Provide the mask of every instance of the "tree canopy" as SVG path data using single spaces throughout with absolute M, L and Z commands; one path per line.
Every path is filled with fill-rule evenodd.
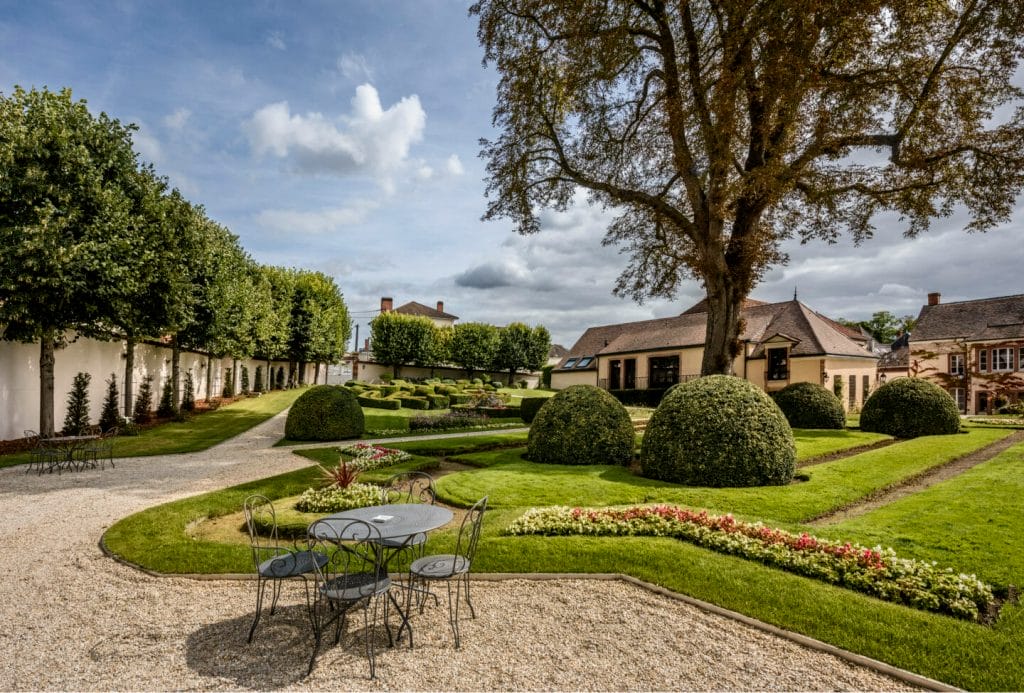
M 683 280 L 697 279 L 706 291 L 709 309 L 702 373 L 729 373 L 739 349 L 742 302 L 770 266 L 787 261 L 780 244 L 788 238 L 835 240 L 846 230 L 857 243 L 870 237 L 877 212 L 896 212 L 910 237 L 927 229 L 931 219 L 964 207 L 970 215 L 969 231 L 985 230 L 1008 219 L 1024 179 L 1024 112 L 1018 105 L 1023 92 L 1010 82 L 1021 59 L 1024 4 L 1002 0 L 871 0 L 866 2 L 773 0 L 684 0 L 674 3 L 646 0 L 479 0 L 469 11 L 479 17 L 479 40 L 500 77 L 493 119 L 499 135 L 481 143 L 487 163 L 489 204 L 484 219 L 509 217 L 521 233 L 538 232 L 542 208 L 567 209 L 580 189 L 588 192 L 591 202 L 618 210 L 604 243 L 622 245 L 631 258 L 614 290 L 637 299 L 674 296 Z

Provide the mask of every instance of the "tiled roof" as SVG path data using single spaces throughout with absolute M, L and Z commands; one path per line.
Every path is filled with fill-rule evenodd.
M 551 344 L 549 350 L 548 358 L 557 358 L 561 359 L 568 355 L 568 351 L 565 347 L 560 344 Z
M 1011 296 L 922 306 L 916 325 L 910 336 L 913 342 L 958 338 L 966 338 L 972 340 L 1024 339 L 1024 295 Z
M 682 313 L 682 315 L 695 314 L 697 313 L 704 314 L 708 312 L 708 300 L 705 298 L 700 301 Z M 744 300 L 743 308 L 745 309 L 750 307 L 766 305 L 766 303 L 758 300 L 748 298 Z
M 838 330 L 833 323 L 797 301 L 791 301 L 773 304 L 754 301 L 742 310 L 744 329 L 740 339 L 756 344 L 777 335 L 795 342 L 791 352 L 793 356 L 807 356 L 828 355 L 876 358 L 873 354 Z M 570 358 L 703 346 L 705 339 L 707 314 L 688 311 L 678 316 L 630 323 L 589 328 L 570 350 L 560 367 Z M 765 349 L 759 344 L 753 351 L 751 358 L 763 358 Z
M 407 315 L 420 316 L 436 319 L 442 319 L 457 320 L 458 316 L 443 312 L 417 302 L 411 301 L 394 309 L 394 312 Z
M 909 357 L 910 351 L 907 346 L 902 346 L 881 355 L 877 366 L 879 370 L 896 369 L 907 369 L 909 366 Z

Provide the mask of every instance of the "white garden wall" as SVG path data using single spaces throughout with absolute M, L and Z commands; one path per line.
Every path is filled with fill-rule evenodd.
M 122 341 L 104 341 L 82 338 L 55 352 L 54 383 L 54 426 L 60 430 L 66 411 L 66 400 L 76 374 L 83 371 L 91 375 L 89 398 L 92 423 L 98 422 L 106 393 L 106 381 L 112 373 L 116 375 L 119 397 L 119 411 L 123 408 L 126 343 Z M 39 373 L 40 345 L 0 341 L 0 440 L 23 438 L 24 430 L 39 430 Z M 171 375 L 171 348 L 156 344 L 142 343 L 136 345 L 133 372 L 133 391 L 136 395 L 143 378 L 152 374 L 153 408 L 158 406 L 164 383 Z M 188 370 L 192 371 L 197 401 L 206 397 L 207 359 L 205 354 L 183 350 L 180 359 L 182 378 Z M 226 370 L 232 367 L 232 359 L 216 359 L 212 360 L 212 395 L 217 398 L 222 392 Z M 250 388 L 254 386 L 257 366 L 263 367 L 263 380 L 267 383 L 266 360 L 239 359 L 239 374 L 243 366 L 248 367 Z M 306 369 L 305 382 L 312 383 L 314 367 L 311 363 Z M 275 361 L 271 364 L 275 370 L 283 366 L 287 374 L 288 363 Z M 241 378 L 236 379 L 236 391 L 240 390 Z M 321 382 L 325 376 L 325 369 L 321 368 Z

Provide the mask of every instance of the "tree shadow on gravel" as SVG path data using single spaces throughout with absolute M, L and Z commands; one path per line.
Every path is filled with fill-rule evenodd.
M 313 645 L 312 629 L 304 604 L 280 606 L 272 617 L 265 610 L 251 644 L 246 642 L 253 614 L 208 624 L 189 635 L 186 642 L 186 661 L 190 669 L 201 675 L 229 682 L 231 687 L 254 690 L 280 689 L 305 680 Z M 310 682 L 320 678 L 362 681 L 365 687 L 371 685 L 364 643 L 361 616 L 355 614 L 348 619 L 339 645 L 333 645 L 333 626 L 325 635 Z M 387 637 L 382 625 L 375 629 L 378 657 L 387 647 Z

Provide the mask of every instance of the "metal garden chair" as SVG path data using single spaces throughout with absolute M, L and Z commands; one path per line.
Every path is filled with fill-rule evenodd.
M 390 647 L 395 644 L 388 621 L 388 599 L 398 608 L 398 603 L 389 591 L 392 583 L 387 573 L 380 548 L 380 531 L 370 523 L 360 520 L 334 517 L 316 521 L 309 526 L 308 531 L 311 552 L 324 558 L 315 562 L 315 587 L 311 612 L 315 641 L 307 675 L 313 671 L 325 630 L 334 622 L 335 626 L 334 645 L 339 644 L 348 612 L 362 611 L 365 648 L 369 662 L 371 679 L 375 677 L 375 635 L 373 631 L 383 602 L 383 620 Z
M 464 588 L 466 602 L 470 609 L 471 617 L 475 619 L 475 610 L 470 599 L 469 574 L 478 543 L 484 514 L 489 497 L 485 496 L 474 504 L 463 519 L 459 532 L 455 550 L 452 554 L 429 555 L 414 560 L 410 565 L 406 607 L 410 609 L 413 591 L 426 589 L 430 581 L 445 581 L 447 585 L 450 623 L 453 631 L 456 649 L 460 647 L 459 616 L 459 606 L 462 589 Z M 453 581 L 456 587 L 454 599 L 452 593 L 452 585 Z M 422 612 L 424 602 L 420 601 L 420 611 Z
M 297 577 L 303 580 L 306 592 L 307 608 L 309 608 L 309 588 L 307 577 L 326 562 L 326 557 L 307 550 L 288 549 L 279 543 L 276 515 L 272 502 L 263 495 L 252 495 L 245 500 L 243 508 L 246 525 L 250 538 L 253 562 L 257 575 L 257 592 L 256 613 L 248 635 L 248 642 L 252 642 L 256 628 L 261 618 L 264 595 L 268 582 L 272 586 L 271 616 L 275 612 L 283 580 Z
M 43 437 L 33 430 L 24 430 L 24 437 L 28 439 L 31 445 L 30 452 L 30 461 L 26 468 L 26 474 L 30 472 L 34 466 L 37 468 L 37 473 L 41 475 L 43 471 L 50 471 L 59 464 L 59 451 L 46 445 Z

